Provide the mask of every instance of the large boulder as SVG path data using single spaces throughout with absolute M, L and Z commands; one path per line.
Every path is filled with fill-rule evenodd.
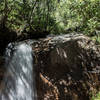
M 34 62 L 33 63 L 36 70 L 36 78 L 37 92 L 38 100 L 91 100 L 91 98 L 92 94 L 96 94 L 100 89 L 100 49 L 99 45 L 96 45 L 95 42 L 86 36 L 79 34 L 69 34 L 71 35 L 67 35 L 53 36 L 42 39 L 29 41 L 29 40 L 23 41 L 27 43 L 27 42 L 31 44 L 33 51 L 34 58 Z M 3 78 L 4 74 L 6 74 L 6 72 L 3 66 L 4 62 L 3 57 L 0 57 L 0 83 Z M 0 90 L 3 86 L 3 84 L 0 84 Z
M 35 66 L 37 69 L 37 86 L 38 96 L 38 100 L 90 100 L 91 96 L 96 93 L 100 90 L 100 47 L 93 41 L 89 38 L 83 35 L 75 35 L 71 34 L 73 35 L 66 35 L 51 37 L 49 37 L 45 39 L 41 39 L 38 41 L 33 42 L 33 44 L 32 45 L 35 58 Z

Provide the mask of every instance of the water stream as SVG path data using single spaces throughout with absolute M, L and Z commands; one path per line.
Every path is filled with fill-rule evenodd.
M 35 77 L 35 73 L 33 65 L 33 59 L 32 52 L 32 48 L 28 45 L 24 43 L 22 44 L 18 44 L 15 46 L 12 45 L 14 44 L 9 44 L 7 49 L 6 47 L 5 61 L 6 73 L 4 77 L 3 83 L 2 83 L 4 87 L 3 89 L 3 86 L 0 92 L 0 100 L 37 100 L 36 97 L 37 97 L 36 94 Z

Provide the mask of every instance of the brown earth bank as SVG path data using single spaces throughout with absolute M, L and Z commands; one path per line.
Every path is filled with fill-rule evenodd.
M 43 38 L 45 39 L 34 40 L 31 44 L 33 50 L 34 56 L 34 66 L 32 66 L 36 68 L 36 74 L 37 92 L 38 100 L 91 100 L 91 94 L 93 94 L 97 93 L 100 89 L 100 49 L 99 45 L 96 45 L 94 41 L 93 41 L 89 38 L 83 35 L 75 34 L 74 34 L 63 35 L 51 37 Z M 1 56 L 0 59 L 0 79 L 1 81 L 4 73 L 3 65 L 4 61 Z M 26 44 L 28 40 L 27 40 L 23 42 L 26 42 Z

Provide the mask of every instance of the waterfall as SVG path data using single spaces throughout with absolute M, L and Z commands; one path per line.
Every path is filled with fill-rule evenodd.
M 33 63 L 32 48 L 28 45 L 25 43 L 21 44 L 17 44 L 16 46 L 10 43 L 6 49 L 5 63 L 6 73 L 4 77 L 3 83 L 2 83 L 4 86 L 0 92 L 0 100 L 36 100 L 36 94 L 35 77 L 35 72 L 33 67 Z

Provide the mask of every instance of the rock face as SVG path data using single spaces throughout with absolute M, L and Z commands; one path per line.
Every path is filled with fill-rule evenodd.
M 96 45 L 94 41 L 92 41 L 87 37 L 83 35 L 76 34 L 69 34 L 71 35 L 66 35 L 51 37 L 49 37 L 42 39 L 32 41 L 32 44 L 30 40 L 34 55 L 34 66 L 36 69 L 36 73 L 37 73 L 36 77 L 37 89 L 38 100 L 91 100 L 91 94 L 96 93 L 100 90 L 100 47 L 97 45 Z M 4 60 L 0 60 L 0 69 Z M 0 70 L 0 73 L 4 73 L 4 71 Z M 0 78 L 2 80 L 3 75 L 0 74 L 1 75 Z M 23 42 L 26 42 L 26 44 L 28 40 L 27 40 Z
M 17 37 L 16 31 L 15 33 L 14 31 L 7 29 L 9 28 L 3 28 L 5 29 L 0 29 L 0 55 L 2 55 L 3 54 L 6 47 L 9 43 L 15 41 Z M 1 27 L 0 26 L 0 28 L 1 28 Z
M 83 35 L 61 35 L 63 36 L 50 37 L 37 41 L 32 44 L 33 50 L 35 53 L 35 65 L 37 69 L 37 84 L 38 96 L 38 100 L 90 100 L 91 96 L 91 94 L 98 92 L 100 89 L 100 50 L 99 46 L 95 45 L 96 44 L 87 37 Z

